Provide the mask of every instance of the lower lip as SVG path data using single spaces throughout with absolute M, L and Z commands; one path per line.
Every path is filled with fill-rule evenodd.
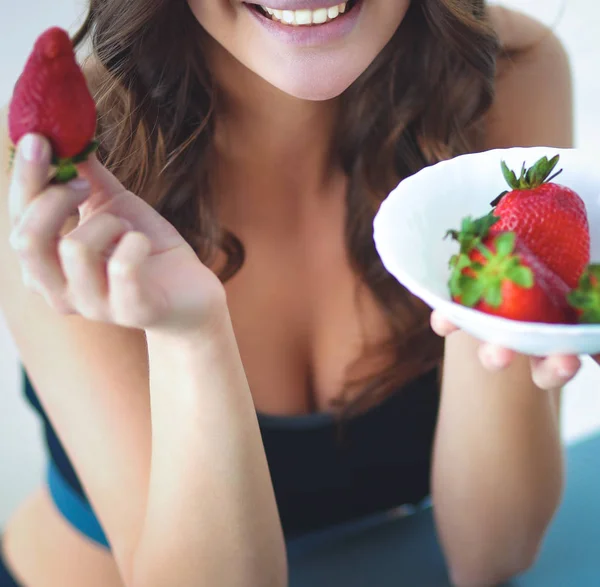
M 364 0 L 358 0 L 354 7 L 349 11 L 331 21 L 324 24 L 307 26 L 296 26 L 286 25 L 264 16 L 247 4 L 243 5 L 262 27 L 279 41 L 289 45 L 304 46 L 320 46 L 329 44 L 344 38 L 353 31 L 358 21 Z

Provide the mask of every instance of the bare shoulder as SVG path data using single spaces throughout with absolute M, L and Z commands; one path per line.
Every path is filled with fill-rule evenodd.
M 536 43 L 552 35 L 551 29 L 536 19 L 521 12 L 501 6 L 495 5 L 488 7 L 488 14 L 492 25 L 499 37 L 503 47 L 508 50 L 520 50 L 525 49 Z
M 490 19 L 499 37 L 503 50 L 498 62 L 495 101 L 487 117 L 486 134 L 486 148 L 500 148 L 514 146 L 531 146 L 538 145 L 562 147 L 571 147 L 573 142 L 573 107 L 571 70 L 568 56 L 562 42 L 550 28 L 533 18 L 503 7 L 495 6 L 489 8 Z

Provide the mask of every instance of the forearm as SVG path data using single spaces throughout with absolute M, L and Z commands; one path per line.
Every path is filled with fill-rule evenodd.
M 486 372 L 476 359 L 476 343 L 462 333 L 456 333 L 447 342 L 444 380 L 435 448 L 433 472 L 433 496 L 439 533 L 456 582 L 461 585 L 494 585 L 530 563 L 560 501 L 563 480 L 562 459 L 558 417 L 552 394 L 537 389 L 531 381 L 527 360 L 521 357 L 504 372 L 493 374 Z
M 285 549 L 271 482 L 254 407 L 229 319 L 228 314 L 220 327 L 214 329 L 210 336 L 182 339 L 148 333 L 152 419 L 152 460 L 146 519 L 135 563 L 135 584 L 147 587 L 170 585 L 177 587 L 208 585 L 216 587 L 281 587 L 286 581 Z

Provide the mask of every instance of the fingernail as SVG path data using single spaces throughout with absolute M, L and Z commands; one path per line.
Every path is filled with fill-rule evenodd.
M 557 375 L 562 379 L 567 379 L 571 377 L 572 376 L 572 372 L 568 369 L 563 366 L 559 366 L 556 371 Z
M 504 365 L 501 359 L 493 352 L 489 350 L 484 350 L 481 354 L 482 361 L 485 367 L 490 370 L 497 370 L 502 369 Z
M 85 178 L 79 177 L 72 180 L 68 183 L 69 187 L 79 193 L 89 192 L 90 188 L 90 184 Z
M 33 134 L 27 134 L 21 139 L 19 146 L 19 151 L 23 159 L 31 163 L 38 163 L 42 161 L 44 154 L 45 144 L 39 137 Z

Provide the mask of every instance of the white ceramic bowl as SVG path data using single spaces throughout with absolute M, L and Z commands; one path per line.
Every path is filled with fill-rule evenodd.
M 561 156 L 557 169 L 563 168 L 563 173 L 554 180 L 575 190 L 585 202 L 591 231 L 591 262 L 600 262 L 600 155 L 573 149 L 536 147 L 495 150 L 462 156 L 428 167 L 401 182 L 383 203 L 374 221 L 374 239 L 379 254 L 387 270 L 412 293 L 431 307 L 439 310 L 457 326 L 480 340 L 495 343 L 525 354 L 541 356 L 557 353 L 565 353 L 581 355 L 600 353 L 600 325 L 556 325 L 514 321 L 493 316 L 456 304 L 451 300 L 447 285 L 449 275 L 448 260 L 457 250 L 457 243 L 443 237 L 448 229 L 459 228 L 462 218 L 469 215 L 479 217 L 490 211 L 490 202 L 507 187 L 500 166 L 502 159 L 518 174 L 524 162 L 529 167 L 542 157 Z

